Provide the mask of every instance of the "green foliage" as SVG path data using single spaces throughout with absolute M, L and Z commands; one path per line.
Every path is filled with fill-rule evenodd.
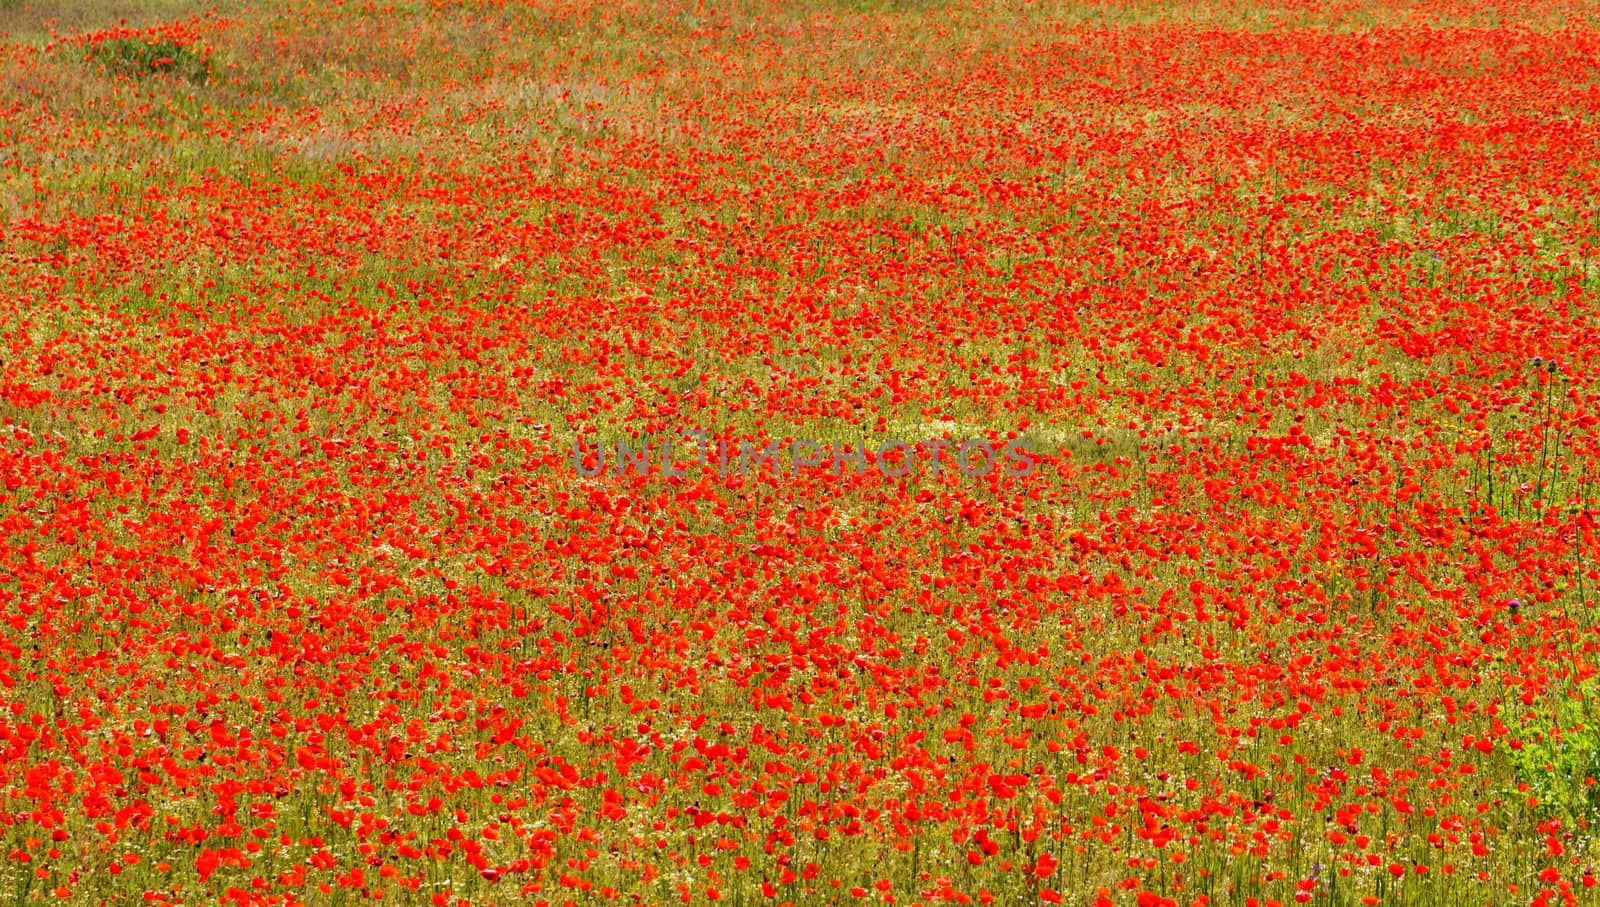
M 1519 785 L 1527 785 L 1526 795 L 1537 798 L 1539 810 L 1545 814 L 1565 814 L 1574 818 L 1600 816 L 1600 743 L 1600 723 L 1592 718 L 1592 701 L 1600 692 L 1600 683 L 1590 679 L 1572 695 L 1558 700 L 1543 715 L 1535 716 L 1512 728 L 1513 736 L 1522 739 L 1522 749 L 1510 751 L 1512 765 Z
M 191 45 L 181 44 L 171 38 L 153 39 L 130 37 L 107 40 L 91 46 L 90 57 L 104 64 L 113 71 L 137 77 L 142 77 L 158 73 L 165 73 L 195 84 L 204 84 L 211 77 L 211 63 L 207 54 Z

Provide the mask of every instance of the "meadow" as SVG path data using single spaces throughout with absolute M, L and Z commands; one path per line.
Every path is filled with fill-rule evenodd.
M 83 0 L 0 0 L 0 904 L 319 905 L 1086 905 L 1595 905 L 1600 832 L 1600 387 L 1600 4 L 1507 0 L 426 0 Z M 1033 451 L 1033 470 L 916 469 L 593 472 L 572 445 L 654 445 L 692 430 L 722 444 L 929 442 Z

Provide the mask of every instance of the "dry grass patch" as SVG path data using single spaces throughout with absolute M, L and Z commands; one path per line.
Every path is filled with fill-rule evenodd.
M 211 12 L 224 13 L 238 6 L 233 0 L 0 0 L 0 31 L 15 41 L 30 43 L 47 39 L 52 34 L 69 35 L 121 26 L 139 28 Z

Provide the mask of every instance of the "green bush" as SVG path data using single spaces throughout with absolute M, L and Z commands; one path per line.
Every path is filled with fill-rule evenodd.
M 128 37 L 103 41 L 91 47 L 90 56 L 114 71 L 138 77 L 164 73 L 198 84 L 206 82 L 211 76 L 210 56 L 190 45 L 181 44 L 169 38 L 156 39 Z
M 1578 696 L 1559 700 L 1543 715 L 1525 722 L 1512 732 L 1522 740 L 1522 748 L 1509 753 L 1519 784 L 1527 785 L 1526 794 L 1537 798 L 1540 812 L 1548 815 L 1563 813 L 1574 818 L 1600 816 L 1600 723 L 1593 720 L 1591 703 L 1600 691 L 1593 681 L 1584 685 Z

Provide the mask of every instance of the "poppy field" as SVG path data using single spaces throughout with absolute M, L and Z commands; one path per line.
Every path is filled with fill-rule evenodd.
M 318 0 L 0 0 L 0 904 L 471 905 L 1543 905 L 1600 903 L 1600 385 L 1600 5 L 1509 0 Z

